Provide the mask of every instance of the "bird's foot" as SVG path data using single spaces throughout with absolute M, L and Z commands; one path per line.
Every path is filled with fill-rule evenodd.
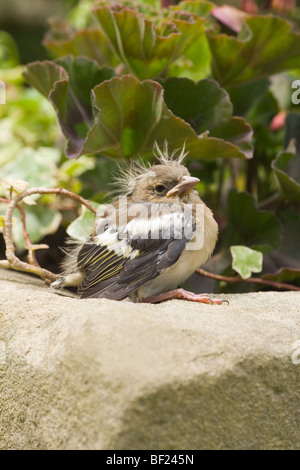
M 173 299 L 182 299 L 201 303 L 210 304 L 216 304 L 220 305 L 224 303 L 229 304 L 228 300 L 222 299 L 212 299 L 207 296 L 207 294 L 196 294 L 185 290 L 180 288 L 174 290 L 163 293 L 155 296 L 147 297 L 141 300 L 141 302 L 146 303 L 157 303 Z
M 58 279 L 50 284 L 50 286 L 56 289 L 62 289 L 64 286 L 63 278 L 58 278 Z

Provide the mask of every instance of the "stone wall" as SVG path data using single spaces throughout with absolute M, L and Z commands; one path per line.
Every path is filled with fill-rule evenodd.
M 0 449 L 262 449 L 300 449 L 300 293 L 266 292 L 227 296 L 231 305 L 203 305 L 176 300 L 154 305 L 93 299 L 81 300 L 65 291 L 59 294 L 35 278 L 1 269 L 0 335 Z

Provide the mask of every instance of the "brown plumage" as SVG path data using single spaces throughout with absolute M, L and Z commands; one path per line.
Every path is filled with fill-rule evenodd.
M 194 188 L 199 180 L 192 177 L 182 163 L 185 154 L 184 149 L 179 153 L 168 156 L 166 146 L 162 152 L 156 145 L 155 150 L 158 164 L 148 167 L 141 165 L 133 166 L 123 173 L 119 179 L 125 198 L 117 199 L 97 217 L 93 233 L 87 241 L 71 251 L 65 274 L 52 285 L 58 287 L 78 284 L 78 292 L 82 298 L 105 298 L 120 300 L 128 297 L 135 301 L 158 302 L 172 298 L 182 298 L 207 303 L 222 303 L 222 300 L 211 300 L 207 296 L 190 293 L 178 288 L 193 272 L 209 258 L 216 244 L 218 228 L 211 211 L 202 201 Z

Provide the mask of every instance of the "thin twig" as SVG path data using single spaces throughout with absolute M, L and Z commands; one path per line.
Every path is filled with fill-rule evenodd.
M 96 210 L 90 203 L 90 202 L 79 196 L 67 190 L 60 188 L 53 188 L 49 189 L 43 188 L 31 188 L 20 193 L 13 199 L 8 202 L 5 218 L 3 233 L 6 246 L 6 254 L 7 262 L 0 262 L 0 267 L 9 267 L 16 270 L 34 274 L 42 278 L 47 282 L 56 280 L 59 276 L 45 269 L 34 263 L 32 264 L 21 261 L 15 254 L 15 249 L 13 241 L 13 230 L 12 215 L 15 208 L 21 208 L 19 204 L 24 198 L 33 194 L 56 194 L 60 196 L 71 198 L 84 205 L 92 212 L 95 214 Z M 31 251 L 38 248 L 38 245 L 32 245 L 28 236 L 27 244 Z M 22 217 L 22 211 L 21 213 L 21 219 Z
M 16 205 L 16 207 L 19 211 L 20 213 L 20 217 L 22 225 L 23 236 L 25 241 L 26 248 L 28 251 L 28 259 L 30 264 L 37 266 L 39 266 L 35 256 L 35 251 L 39 249 L 48 249 L 49 247 L 48 245 L 44 244 L 32 244 L 28 233 L 26 228 L 26 224 L 25 213 L 24 204 L 20 204 Z M 1 198 L 0 197 L 0 202 L 8 204 L 9 203 L 9 199 Z M 0 268 L 4 266 L 0 264 Z
M 276 192 L 269 197 L 264 200 L 263 200 L 258 203 L 257 204 L 257 209 L 259 210 L 264 209 L 272 204 L 276 202 L 280 199 L 280 193 L 278 192 Z
M 280 289 L 298 291 L 300 291 L 300 287 L 290 284 L 275 281 L 267 280 L 256 277 L 252 277 L 244 279 L 239 276 L 224 276 L 216 274 L 206 271 L 202 268 L 198 268 L 195 272 L 201 275 L 218 281 L 222 281 L 230 283 L 244 282 L 249 283 L 254 283 L 258 284 L 271 286 Z
M 6 260 L 0 260 L 0 267 L 5 269 L 9 269 L 11 267 L 8 261 Z
M 18 204 L 16 207 L 19 209 L 22 226 L 24 240 L 25 240 L 26 247 L 28 251 L 28 259 L 30 264 L 37 266 L 39 266 L 38 262 L 37 262 L 31 241 L 28 233 L 26 229 L 25 209 L 23 203 L 22 205 Z

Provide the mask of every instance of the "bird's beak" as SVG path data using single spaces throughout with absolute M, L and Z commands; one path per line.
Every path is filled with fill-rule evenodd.
M 166 196 L 168 197 L 181 194 L 183 192 L 190 189 L 193 189 L 198 182 L 200 181 L 198 178 L 190 176 L 183 176 L 180 182 L 169 191 L 168 192 Z

